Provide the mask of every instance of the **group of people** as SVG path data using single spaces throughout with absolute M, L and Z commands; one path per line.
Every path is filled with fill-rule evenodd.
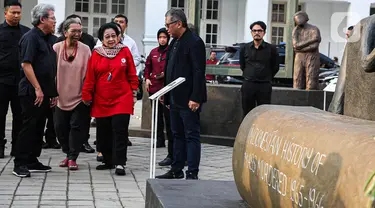
M 52 167 L 42 164 L 38 159 L 44 146 L 43 139 L 47 117 L 52 124 L 52 128 L 66 156 L 60 163 L 59 167 L 66 167 L 70 170 L 77 170 L 78 166 L 76 161 L 82 148 L 88 143 L 90 122 L 91 116 L 97 118 L 97 150 L 103 155 L 98 155 L 103 164 L 98 166 L 98 170 L 116 168 L 116 175 L 125 175 L 126 155 L 128 143 L 128 126 L 134 107 L 136 91 L 138 87 L 138 78 L 136 74 L 135 63 L 139 63 L 140 57 L 134 40 L 124 34 L 127 24 L 127 18 L 123 15 L 117 15 L 112 22 L 102 25 L 98 33 L 99 42 L 95 43 L 94 38 L 82 31 L 81 18 L 77 15 L 69 15 L 59 28 L 60 38 L 54 35 L 56 26 L 55 9 L 51 4 L 38 4 L 31 10 L 32 30 L 20 24 L 22 6 L 17 0 L 6 3 L 5 10 L 5 21 L 0 26 L 0 78 L 1 114 L 0 157 L 4 158 L 5 134 L 5 122 L 9 104 L 11 105 L 13 117 L 12 136 L 12 148 L 11 155 L 15 157 L 13 174 L 19 177 L 30 177 L 31 172 L 50 172 Z M 47 145 L 50 140 L 46 139 Z
M 54 36 L 56 24 L 55 9 L 52 5 L 40 3 L 31 10 L 33 28 L 30 29 L 20 24 L 22 5 L 16 1 L 7 4 L 5 8 L 5 22 L 0 25 L 0 94 L 2 98 L 0 104 L 1 115 L 0 124 L 0 153 L 6 142 L 4 133 L 6 114 L 10 103 L 13 115 L 12 142 L 12 150 L 11 155 L 15 157 L 13 174 L 19 177 L 30 177 L 31 172 L 50 172 L 52 167 L 43 164 L 38 160 L 43 144 L 44 129 L 49 112 L 53 112 L 54 130 L 63 151 L 66 155 L 58 165 L 73 170 L 78 170 L 77 158 L 84 144 L 88 144 L 90 121 L 91 117 L 96 118 L 96 148 L 99 153 L 96 159 L 103 164 L 96 166 L 97 170 L 115 169 L 115 175 L 126 175 L 127 147 L 131 145 L 128 136 L 128 126 L 137 100 L 138 78 L 135 67 L 140 63 L 140 56 L 136 44 L 125 32 L 128 22 L 127 16 L 119 14 L 111 22 L 103 24 L 99 30 L 97 44 L 92 36 L 83 32 L 80 15 L 69 15 L 59 28 L 60 37 Z M 150 96 L 179 77 L 184 77 L 186 81 L 164 96 L 158 105 L 159 111 L 158 118 L 157 147 L 165 147 L 164 128 L 165 126 L 168 142 L 168 156 L 159 165 L 172 167 L 168 172 L 155 177 L 161 179 L 198 179 L 199 166 L 201 157 L 200 128 L 200 113 L 207 98 L 206 81 L 213 79 L 212 75 L 205 75 L 205 65 L 217 63 L 215 52 L 211 52 L 210 59 L 206 61 L 206 50 L 204 42 L 193 30 L 189 29 L 186 16 L 183 10 L 171 8 L 165 15 L 165 26 L 157 32 L 158 47 L 154 48 L 148 56 L 145 66 L 145 85 Z M 241 90 L 244 115 L 257 105 L 270 103 L 272 89 L 271 80 L 278 70 L 276 47 L 263 41 L 267 26 L 262 22 L 255 22 L 250 27 L 254 40 L 241 48 L 240 63 L 245 80 Z M 187 172 L 182 172 L 187 164 Z
M 84 144 L 88 144 L 90 121 L 91 117 L 96 118 L 96 148 L 99 153 L 97 159 L 103 163 L 97 166 L 97 170 L 115 169 L 115 175 L 126 175 L 127 147 L 131 144 L 128 137 L 128 128 L 131 114 L 133 114 L 139 82 L 135 67 L 140 63 L 140 56 L 135 41 L 125 34 L 128 21 L 126 16 L 119 14 L 111 22 L 103 24 L 98 31 L 98 40 L 96 44 L 94 38 L 83 31 L 80 16 L 74 14 L 67 17 L 58 29 L 60 37 L 54 36 L 56 24 L 55 9 L 52 5 L 40 3 L 31 10 L 32 30 L 20 24 L 22 5 L 17 1 L 11 1 L 5 7 L 5 21 L 0 26 L 0 93 L 1 98 L 0 149 L 5 146 L 5 122 L 9 104 L 10 103 L 13 115 L 12 144 L 11 154 L 14 158 L 13 174 L 19 177 L 30 177 L 32 172 L 50 172 L 52 167 L 41 163 L 38 158 L 44 145 L 43 139 L 47 119 L 53 123 L 52 128 L 65 154 L 58 166 L 74 171 L 78 169 L 77 159 Z M 205 45 L 200 37 L 188 29 L 186 16 L 182 10 L 172 9 L 166 15 L 165 28 L 161 28 L 157 33 L 159 47 L 152 50 L 147 60 L 145 72 L 146 86 L 150 95 L 179 77 L 186 77 L 185 83 L 164 97 L 159 107 L 163 113 L 159 119 L 165 118 L 168 138 L 168 155 L 159 165 L 171 165 L 171 171 L 157 178 L 179 178 L 184 177 L 183 171 L 186 160 L 188 165 L 186 179 L 198 179 L 200 156 L 200 133 L 199 114 L 206 99 L 205 64 Z M 157 147 L 166 147 L 163 130 L 159 130 Z M 169 47 L 170 36 L 174 37 Z M 53 118 L 49 117 L 52 112 Z M 4 158 L 4 148 L 2 152 Z

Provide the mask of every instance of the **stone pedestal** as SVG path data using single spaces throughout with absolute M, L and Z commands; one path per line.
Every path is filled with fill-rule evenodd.
M 236 187 L 233 181 L 221 181 L 189 180 L 166 180 L 150 179 L 147 181 L 146 194 L 146 208 L 212 208 L 247 208 L 246 204 L 241 198 L 236 189 Z
M 313 207 L 317 208 L 330 207 L 366 207 L 370 199 L 366 197 L 363 188 L 375 169 L 374 159 L 375 155 L 375 122 L 357 119 L 325 112 L 309 107 L 269 106 L 260 106 L 249 113 L 240 126 L 235 142 L 233 156 L 233 166 L 234 176 L 239 193 L 247 201 L 250 206 L 259 208 L 268 207 Z

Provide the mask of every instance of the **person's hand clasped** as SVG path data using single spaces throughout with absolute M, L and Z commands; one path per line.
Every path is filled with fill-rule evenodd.
M 35 91 L 36 97 L 34 105 L 38 105 L 39 108 L 42 104 L 44 99 L 44 94 L 42 90 L 40 89 L 42 88 L 36 88 Z
M 199 103 L 193 101 L 189 101 L 188 105 L 190 109 L 194 112 L 195 112 L 199 109 L 200 105 Z
M 137 90 L 134 90 L 133 93 L 133 105 L 135 105 L 138 100 L 137 97 Z
M 92 102 L 93 101 L 87 101 L 83 100 L 82 102 L 87 106 L 90 106 Z
M 52 108 L 56 106 L 57 104 L 58 97 L 53 97 L 55 98 L 50 98 L 50 107 Z

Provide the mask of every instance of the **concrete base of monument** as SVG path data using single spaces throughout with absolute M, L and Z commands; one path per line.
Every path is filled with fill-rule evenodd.
M 244 201 L 239 195 L 234 181 L 187 180 L 166 180 L 150 179 L 147 180 L 146 193 L 146 208 L 196 208 L 200 207 L 209 208 L 246 208 L 248 207 Z

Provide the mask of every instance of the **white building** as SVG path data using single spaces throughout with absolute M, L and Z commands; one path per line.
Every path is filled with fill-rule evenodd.
M 83 16 L 83 24 L 85 31 L 95 36 L 100 25 L 111 20 L 118 13 L 124 13 L 129 19 L 129 26 L 127 32 L 137 43 L 141 54 L 147 54 L 156 44 L 156 36 L 157 30 L 164 26 L 164 16 L 166 11 L 172 7 L 183 8 L 188 15 L 189 2 L 195 0 L 19 0 L 23 5 L 23 16 L 22 23 L 31 27 L 30 20 L 30 10 L 35 4 L 44 2 L 55 5 L 56 9 L 55 13 L 58 24 L 63 21 L 65 17 L 73 13 Z M 285 33 L 287 0 L 202 0 L 200 35 L 207 45 L 229 45 L 240 42 L 247 42 L 251 40 L 249 26 L 253 21 L 261 20 L 267 23 L 268 27 L 266 38 L 268 42 L 278 43 L 283 42 Z M 321 52 L 331 57 L 336 56 L 341 58 L 344 45 L 344 31 L 349 26 L 357 23 L 361 19 L 375 12 L 373 1 L 369 0 L 300 0 L 299 9 L 308 12 L 310 19 L 310 23 L 319 27 L 322 35 L 322 40 L 320 48 Z M 4 21 L 4 16 L 0 15 L 0 22 Z M 5 0 L 0 0 L 0 5 L 3 6 Z M 352 14 L 346 18 L 346 14 Z

